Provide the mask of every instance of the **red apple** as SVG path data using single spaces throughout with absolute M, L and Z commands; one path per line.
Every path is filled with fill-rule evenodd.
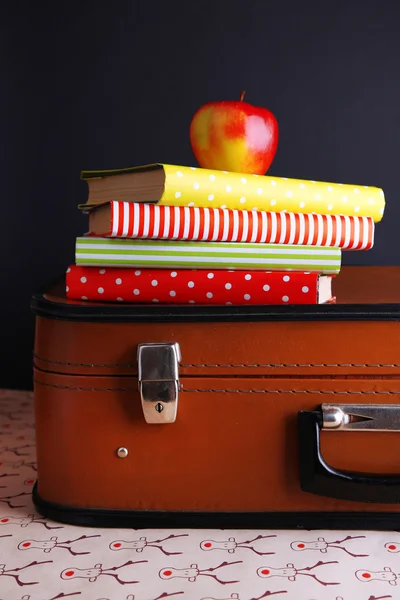
M 278 142 L 278 126 L 277 119 L 268 109 L 254 106 L 242 100 L 245 92 L 241 92 L 240 101 L 220 101 L 207 103 L 200 107 L 194 115 L 190 125 L 190 141 L 193 152 L 199 164 L 203 168 L 264 175 L 270 167 L 276 153 Z

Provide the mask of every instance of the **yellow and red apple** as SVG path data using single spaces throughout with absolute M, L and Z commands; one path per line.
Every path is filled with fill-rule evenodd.
M 275 156 L 278 144 L 278 126 L 277 119 L 268 109 L 254 106 L 243 101 L 244 91 L 238 101 L 222 101 L 210 102 L 200 107 L 193 116 L 190 126 L 190 141 L 193 152 L 199 165 L 203 168 L 264 175 L 268 170 Z

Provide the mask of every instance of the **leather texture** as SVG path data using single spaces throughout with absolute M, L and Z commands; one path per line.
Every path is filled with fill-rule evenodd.
M 316 410 L 322 403 L 381 404 L 400 404 L 400 321 L 395 321 L 286 322 L 116 323 L 67 321 L 36 317 L 34 385 L 37 435 L 38 491 L 43 500 L 67 506 L 134 510 L 199 511 L 400 511 L 400 506 L 335 500 L 302 492 L 299 485 L 297 446 L 297 413 L 302 410 Z M 176 423 L 165 425 L 150 425 L 144 421 L 137 385 L 136 351 L 138 343 L 179 341 L 182 353 L 178 415 Z M 323 457 L 336 468 L 373 473 L 400 473 L 400 433 L 386 433 L 322 432 Z M 374 268 L 343 270 L 342 296 L 354 303 L 361 302 L 354 287 L 362 280 L 361 289 L 374 297 Z M 380 282 L 375 297 L 387 302 L 400 302 L 400 268 L 379 268 Z M 119 459 L 115 451 L 123 445 L 129 452 L 127 459 Z

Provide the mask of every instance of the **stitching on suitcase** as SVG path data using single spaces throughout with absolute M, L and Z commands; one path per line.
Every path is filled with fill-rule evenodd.
M 400 391 L 361 391 L 345 390 L 341 391 L 325 390 L 290 390 L 250 389 L 182 389 L 183 392 L 203 392 L 210 393 L 208 392 L 227 393 L 263 393 L 286 394 L 322 394 L 337 395 L 346 394 L 369 395 L 400 395 Z
M 290 390 L 250 389 L 182 389 L 181 392 L 195 392 L 208 393 L 212 392 L 221 393 L 251 393 L 296 394 L 332 394 L 330 395 L 340 394 L 391 395 L 396 395 L 400 394 L 400 391 L 352 391 L 310 390 Z M 35 379 L 34 382 L 40 385 L 52 388 L 79 391 L 121 391 L 138 392 L 137 388 L 104 388 L 82 387 L 58 385 L 46 383 Z
M 34 383 L 40 385 L 57 389 L 71 390 L 76 391 L 105 391 L 124 392 L 128 391 L 131 392 L 137 392 L 139 388 L 100 388 L 86 387 L 68 386 L 51 384 L 40 381 L 34 379 Z
M 247 367 L 251 368 L 274 367 L 291 368 L 296 367 L 358 367 L 360 368 L 365 367 L 400 367 L 400 364 L 388 364 L 380 363 L 382 364 L 367 363 L 363 364 L 351 363 L 311 363 L 307 364 L 295 363 L 264 363 L 266 364 L 259 363 L 253 364 L 249 363 L 237 364 L 197 364 L 181 364 L 182 367 Z
M 126 363 L 127 364 L 121 363 L 79 363 L 64 361 L 58 361 L 44 358 L 34 353 L 33 356 L 40 361 L 52 364 L 68 366 L 94 367 L 122 367 L 133 368 L 137 366 L 132 364 Z
M 253 364 L 249 363 L 214 364 L 200 363 L 182 363 L 181 367 L 186 368 L 191 367 L 195 368 L 200 367 L 213 367 L 217 368 L 236 367 L 261 368 L 269 367 L 274 368 L 285 368 L 322 367 L 350 367 L 359 368 L 372 367 L 387 368 L 392 367 L 396 368 L 400 367 L 400 364 L 370 363 L 361 364 L 353 363 L 307 363 L 303 364 L 299 363 L 257 363 Z M 136 365 L 126 363 L 79 363 L 59 361 L 47 359 L 34 354 L 33 357 L 45 363 L 69 366 L 92 367 L 118 367 L 135 368 Z

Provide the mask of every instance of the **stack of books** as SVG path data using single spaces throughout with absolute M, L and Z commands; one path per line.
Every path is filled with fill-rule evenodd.
M 66 292 L 69 299 L 106 302 L 234 305 L 257 304 L 312 304 L 336 302 L 332 292 L 332 279 L 340 273 L 342 251 L 369 250 L 374 244 L 374 225 L 382 219 L 385 203 L 383 191 L 375 187 L 330 183 L 246 174 L 156 163 L 139 167 L 109 171 L 83 171 L 80 177 L 88 183 L 88 200 L 78 208 L 88 215 L 88 232 L 76 240 L 75 264 L 68 268 L 66 276 Z

